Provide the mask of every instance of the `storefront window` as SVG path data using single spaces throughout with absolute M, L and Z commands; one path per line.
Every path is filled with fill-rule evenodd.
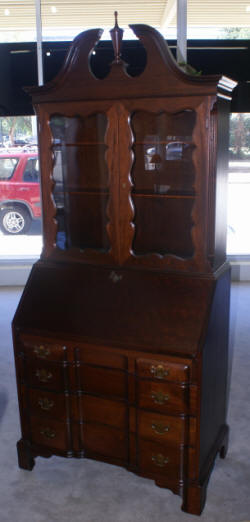
M 41 226 L 41 208 L 39 174 L 39 163 L 36 132 L 36 122 L 34 116 L 20 116 L 16 117 L 0 117 L 0 259 L 39 257 L 42 245 Z
M 229 157 L 228 212 L 228 222 L 227 253 L 230 255 L 250 255 L 250 236 L 249 232 L 250 218 L 250 122 L 250 113 L 232 113 L 230 120 L 230 134 Z

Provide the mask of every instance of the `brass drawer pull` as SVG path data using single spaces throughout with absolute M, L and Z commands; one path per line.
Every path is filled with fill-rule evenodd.
M 41 346 L 35 346 L 34 348 L 34 352 L 38 358 L 44 359 L 50 355 L 50 349 L 47 347 L 43 345 L 39 345 Z
M 47 383 L 52 377 L 52 373 L 48 371 L 45 369 L 38 369 L 36 372 L 36 376 L 40 382 L 45 383 Z
M 56 432 L 48 427 L 44 428 L 39 432 L 43 435 L 43 436 L 49 439 L 51 439 L 55 438 L 56 434 Z
M 168 395 L 161 392 L 153 392 L 151 396 L 155 403 L 158 404 L 163 405 L 165 402 L 169 400 L 169 396 Z
M 54 402 L 45 397 L 46 398 L 39 398 L 38 400 L 38 404 L 42 410 L 47 411 L 51 410 L 53 408 L 54 404 Z
M 165 467 L 166 465 L 169 461 L 168 457 L 165 457 L 165 456 L 161 454 L 156 454 L 158 455 L 152 455 L 152 460 L 156 466 L 157 465 L 159 467 Z
M 161 435 L 169 431 L 170 427 L 168 426 L 164 426 L 161 424 L 155 424 L 153 423 L 151 427 L 152 427 L 152 430 L 156 433 Z
M 155 378 L 159 379 L 163 379 L 169 375 L 169 371 L 165 369 L 163 365 L 158 365 L 156 366 L 152 365 L 150 370 L 151 374 L 153 374 Z

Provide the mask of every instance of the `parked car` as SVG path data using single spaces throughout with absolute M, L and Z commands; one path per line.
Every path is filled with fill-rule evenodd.
M 25 234 L 29 229 L 33 219 L 37 219 L 41 217 L 40 191 L 39 178 L 39 164 L 37 152 L 11 151 L 13 152 L 0 152 L 0 228 L 3 233 L 8 234 Z

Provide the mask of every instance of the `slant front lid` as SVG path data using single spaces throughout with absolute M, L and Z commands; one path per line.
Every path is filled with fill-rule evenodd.
M 46 324 L 46 331 L 61 336 L 73 335 L 82 340 L 131 349 L 135 348 L 158 353 L 171 353 L 194 356 L 199 349 L 207 323 L 215 282 L 210 278 L 197 278 L 134 270 L 115 270 L 107 268 L 85 267 L 84 271 L 80 266 L 71 267 L 67 266 L 44 266 L 37 264 L 32 270 L 30 291 L 23 296 L 22 306 L 17 312 L 14 325 L 23 330 L 41 331 Z

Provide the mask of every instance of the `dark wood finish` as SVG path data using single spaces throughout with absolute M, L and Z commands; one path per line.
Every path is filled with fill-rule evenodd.
M 41 362 L 33 364 L 33 361 L 28 361 L 25 370 L 27 378 L 27 382 L 29 386 L 34 387 L 44 388 L 52 390 L 59 391 L 64 388 L 63 375 L 63 367 L 61 366 L 46 362 Z
M 95 454 L 99 454 L 108 457 L 112 457 L 120 460 L 126 463 L 127 459 L 127 449 L 126 432 L 111 427 L 100 425 L 86 423 L 83 428 L 84 444 L 85 450 L 87 455 L 90 456 L 91 453 Z
M 209 457 L 211 446 L 218 436 L 221 429 L 221 419 L 226 417 L 226 409 L 227 405 L 225 399 L 227 391 L 228 375 L 228 331 L 230 288 L 229 282 L 230 280 L 230 272 L 228 271 L 218 280 L 216 291 L 211 309 L 207 332 L 206 344 L 203 355 L 202 361 L 204 378 L 203 378 L 201 404 L 200 423 L 200 435 L 201 439 L 200 458 L 200 470 Z M 221 310 L 219 315 L 217 310 Z
M 173 475 L 178 482 L 182 477 L 182 468 L 181 464 L 183 449 L 176 444 L 174 446 L 170 445 L 164 445 L 150 441 L 138 439 L 138 467 L 140 472 L 145 473 L 157 473 L 158 476 L 167 475 L 170 479 Z
M 208 481 L 217 453 L 224 459 L 227 449 L 226 407 L 228 392 L 228 319 L 230 275 L 225 260 L 225 202 L 227 140 L 225 131 L 230 93 L 236 83 L 224 77 L 194 77 L 184 74 L 175 64 L 163 39 L 154 29 L 143 25 L 131 26 L 147 51 L 147 65 L 140 76 L 130 78 L 120 55 L 122 32 L 116 24 L 112 34 L 115 57 L 108 76 L 101 80 L 94 77 L 89 68 L 89 55 L 101 34 L 101 30 L 91 30 L 81 34 L 74 40 L 61 73 L 50 84 L 30 90 L 38 117 L 43 213 L 44 248 L 40 261 L 34 265 L 13 321 L 13 333 L 22 435 L 17 447 L 20 468 L 32 470 L 35 456 L 87 457 L 120 465 L 182 496 L 184 510 L 199 515 L 204 506 Z
M 158 411 L 164 413 L 170 412 L 175 413 L 186 413 L 189 409 L 189 391 L 187 387 L 182 386 L 171 383 L 162 383 L 146 381 L 139 381 L 137 387 L 138 406 L 146 409 Z
M 152 379 L 156 379 L 158 381 L 168 381 L 185 382 L 189 380 L 190 369 L 188 364 L 181 366 L 180 362 L 174 361 L 170 359 L 166 362 L 160 366 L 157 360 L 143 359 L 137 359 L 136 364 L 136 370 L 139 377 L 143 377 Z M 190 366 L 192 364 L 189 362 Z
M 57 420 L 62 421 L 66 421 L 66 399 L 64 395 L 60 393 L 54 393 L 46 390 L 36 389 L 31 388 L 27 392 L 27 397 L 24 406 L 28 412 L 30 410 L 31 415 L 52 420 L 56 417 Z M 23 390 L 23 396 L 26 397 L 26 387 Z
M 186 420 L 184 416 L 173 416 L 161 415 L 154 412 L 142 411 L 138 410 L 138 433 L 139 437 L 148 439 L 156 441 L 160 443 L 170 442 L 172 443 L 176 442 L 178 445 L 187 441 L 187 437 L 185 433 L 185 430 L 187 426 Z
M 25 469 L 31 471 L 33 468 L 35 464 L 35 460 L 31 449 L 31 443 L 28 441 L 24 441 L 26 440 L 22 439 L 17 442 L 18 463 L 20 468 Z
M 26 336 L 22 343 L 22 352 L 29 360 L 33 360 L 33 364 L 38 364 L 44 361 L 62 361 L 64 358 L 64 346 L 62 345 L 51 344 L 51 342 L 45 342 L 41 344 L 34 345 L 34 341 L 29 341 Z
M 67 451 L 68 445 L 68 434 L 67 425 L 53 420 L 37 419 L 39 418 L 30 416 L 30 425 L 31 439 L 32 443 L 46 447 L 47 446 L 51 449 L 59 450 L 63 451 Z
M 82 411 L 82 417 L 85 422 L 92 422 L 109 425 L 116 428 L 125 429 L 127 425 L 127 407 L 124 402 L 116 401 L 88 395 L 83 395 L 85 396 L 80 397 L 80 407 Z M 78 418 L 78 414 L 76 414 L 76 421 Z
M 97 367 L 85 366 L 80 366 L 77 368 L 78 378 L 78 385 L 80 389 L 88 393 L 90 393 L 120 398 L 125 398 L 127 394 L 127 378 L 126 374 L 112 369 L 105 369 Z
M 122 346 L 128 349 L 138 348 L 151 353 L 158 352 L 191 357 L 195 356 L 209 312 L 209 308 L 213 295 L 214 282 L 212 278 L 182 276 L 165 272 L 161 273 L 142 270 L 130 270 L 108 267 L 89 266 L 84 269 L 79 263 L 70 265 L 58 264 L 37 263 L 32 270 L 29 281 L 29 292 L 25 292 L 18 311 L 23 330 L 38 332 L 51 332 L 63 334 L 63 340 L 72 335 L 72 330 L 82 341 L 109 346 Z M 59 304 L 64 302 L 68 304 L 59 308 Z M 48 288 L 51 296 L 48 301 Z M 46 324 L 46 331 L 42 329 Z

